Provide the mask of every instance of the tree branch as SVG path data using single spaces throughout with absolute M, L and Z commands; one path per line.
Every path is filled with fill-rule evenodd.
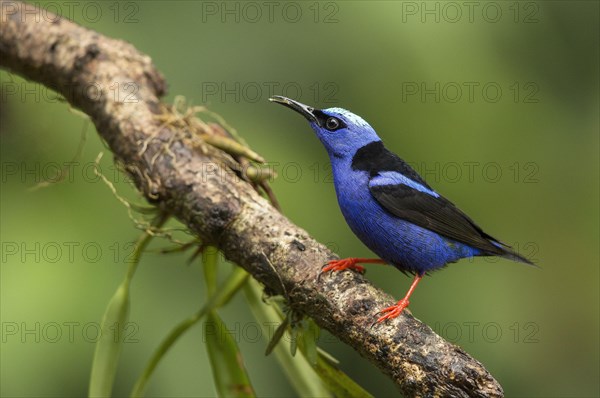
M 273 293 L 285 295 L 291 307 L 313 318 L 321 326 L 354 348 L 392 378 L 406 396 L 500 397 L 503 389 L 481 364 L 458 347 L 446 341 L 406 311 L 400 317 L 371 328 L 378 311 L 392 304 L 392 298 L 374 287 L 361 276 L 352 272 L 340 272 L 317 279 L 321 266 L 336 256 L 276 210 L 245 181 L 239 178 L 227 165 L 232 159 L 212 146 L 192 144 L 180 128 L 156 118 L 167 110 L 158 99 L 166 93 L 166 83 L 149 58 L 127 43 L 106 37 L 45 11 L 35 10 L 34 6 L 12 1 L 0 0 L 0 66 L 52 88 L 92 118 L 99 133 L 134 180 L 137 187 L 149 201 L 177 218 L 205 242 L 218 246 L 227 258 L 243 267 Z

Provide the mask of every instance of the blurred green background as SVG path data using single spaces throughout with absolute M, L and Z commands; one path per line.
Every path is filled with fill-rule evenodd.
M 150 56 L 169 82 L 168 102 L 179 94 L 222 115 L 280 174 L 272 184 L 286 215 L 343 256 L 371 256 L 346 226 L 336 202 L 326 154 L 304 119 L 267 101 L 270 94 L 286 95 L 319 107 L 339 106 L 352 110 L 370 122 L 391 149 L 415 166 L 431 184 L 473 217 L 486 231 L 512 245 L 540 265 L 539 270 L 504 260 L 480 259 L 459 262 L 427 278 L 415 293 L 410 307 L 414 315 L 481 361 L 502 384 L 508 397 L 578 397 L 599 395 L 599 59 L 598 1 L 498 2 L 303 2 L 204 2 L 198 1 L 90 2 L 40 3 L 102 34 L 128 41 Z M 107 303 L 124 274 L 138 232 L 108 188 L 94 177 L 91 166 L 98 153 L 104 150 L 103 171 L 124 196 L 140 201 L 122 174 L 116 171 L 94 128 L 46 89 L 2 71 L 1 146 L 2 179 L 1 202 L 1 396 L 80 396 L 86 394 L 96 328 Z M 131 341 L 125 345 L 114 394 L 127 395 L 151 353 L 172 326 L 198 309 L 204 297 L 201 265 L 186 265 L 187 254 L 158 255 L 156 249 L 171 245 L 157 240 L 137 271 L 132 290 Z M 149 387 L 148 396 L 212 396 L 214 392 L 201 328 L 197 327 L 183 337 L 159 367 Z M 274 358 L 263 356 L 266 343 L 250 335 L 253 319 L 241 296 L 221 312 L 240 345 L 259 396 L 290 396 L 294 394 Z M 376 396 L 399 395 L 390 381 L 352 350 L 324 332 L 320 344 L 340 360 L 343 369 Z M 366 277 L 396 298 L 404 294 L 411 280 L 392 268 L 370 266 Z M 52 178 L 64 163 L 72 161 L 85 125 L 88 141 L 65 181 L 43 189 L 31 190 L 40 180 Z

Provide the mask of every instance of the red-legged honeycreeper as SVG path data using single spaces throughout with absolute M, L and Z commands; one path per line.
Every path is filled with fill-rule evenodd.
M 533 265 L 531 261 L 515 252 L 508 246 L 484 232 L 475 222 L 448 200 L 433 190 L 408 164 L 387 149 L 372 127 L 360 117 L 344 109 L 334 108 L 319 110 L 282 96 L 274 96 L 269 99 L 294 110 L 306 118 L 329 154 L 339 206 L 350 228 L 366 246 L 378 255 L 381 259 L 350 258 L 331 261 L 323 268 L 323 272 L 350 269 L 363 272 L 364 268 L 356 263 L 375 263 L 390 264 L 402 271 L 414 274 L 415 278 L 407 294 L 395 305 L 382 310 L 377 322 L 397 317 L 409 304 L 409 299 L 419 281 L 427 273 L 463 258 L 478 256 L 498 256 Z

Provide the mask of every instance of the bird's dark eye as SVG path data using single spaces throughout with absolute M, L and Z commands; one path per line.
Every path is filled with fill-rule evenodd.
M 339 128 L 340 127 L 340 123 L 339 120 L 333 117 L 330 117 L 326 120 L 325 125 L 325 126 L 328 130 L 333 131 Z

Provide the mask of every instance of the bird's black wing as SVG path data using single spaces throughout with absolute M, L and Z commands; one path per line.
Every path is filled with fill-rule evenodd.
M 487 253 L 501 255 L 506 252 L 489 241 L 499 242 L 486 233 L 452 203 L 433 191 L 414 169 L 395 154 L 387 149 L 381 141 L 374 141 L 358 150 L 352 160 L 352 169 L 368 172 L 371 178 L 369 186 L 371 194 L 378 203 L 393 215 L 400 218 L 454 240 L 482 250 Z
M 504 249 L 495 245 L 491 241 L 499 243 L 496 239 L 487 234 L 464 213 L 448 200 L 441 196 L 436 197 L 403 184 L 395 184 L 393 185 L 370 185 L 370 193 L 380 205 L 393 215 L 404 220 L 437 233 L 451 239 L 481 250 L 488 254 L 502 255 L 506 253 Z

